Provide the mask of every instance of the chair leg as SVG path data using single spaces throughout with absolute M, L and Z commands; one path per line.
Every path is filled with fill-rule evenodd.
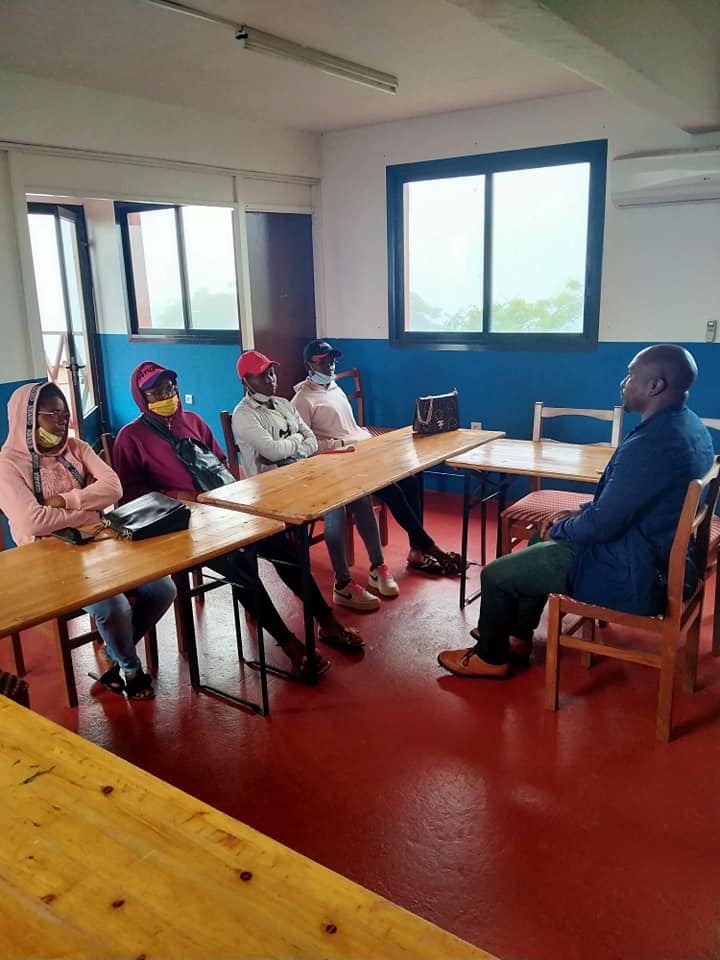
M 174 601 L 174 612 L 178 650 L 183 656 L 186 652 L 186 645 L 182 604 L 180 598 L 176 597 Z
M 501 525 L 501 555 L 506 556 L 512 552 L 512 539 L 511 521 L 501 517 L 499 521 Z
M 656 720 L 656 733 L 657 739 L 663 742 L 669 742 L 671 737 L 672 721 L 672 711 L 674 691 L 674 680 L 676 655 L 674 650 L 664 652 L 660 672 L 658 704 Z
M 560 613 L 559 605 L 552 601 L 550 605 L 546 653 L 545 707 L 550 710 L 558 710 L 559 661 L 559 642 L 562 619 Z
M 159 662 L 157 636 L 156 628 L 153 627 L 146 633 L 144 638 L 147 668 L 150 673 L 155 674 L 158 672 Z
M 586 619 L 583 623 L 582 630 L 583 639 L 589 642 L 595 642 L 595 620 Z M 587 669 L 591 669 L 594 664 L 594 657 L 592 653 L 587 651 L 581 651 L 581 665 Z
M 10 635 L 11 672 L 17 676 L 22 677 L 26 675 L 26 670 L 20 635 L 19 633 L 14 633 Z
M 697 690 L 697 670 L 700 632 L 702 613 L 700 609 L 694 622 L 687 632 L 685 659 L 685 667 L 683 677 L 683 687 L 686 692 L 693 693 Z
M 192 589 L 198 589 L 202 587 L 203 583 L 202 567 L 196 567 L 191 570 L 191 583 Z M 204 604 L 205 598 L 203 592 L 200 592 L 194 597 L 196 605 L 200 605 Z
M 386 546 L 389 542 L 388 521 L 388 510 L 386 504 L 382 502 L 378 517 L 378 522 L 381 544 L 382 546 Z
M 56 623 L 56 642 L 59 661 L 64 678 L 66 706 L 73 708 L 78 706 L 78 701 L 69 635 L 66 622 L 60 618 Z
M 354 538 L 354 524 L 351 512 L 346 509 L 346 554 L 348 566 L 352 567 L 355 561 Z

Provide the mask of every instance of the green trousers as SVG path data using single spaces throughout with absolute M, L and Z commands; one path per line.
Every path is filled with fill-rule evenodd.
M 576 549 L 569 541 L 540 540 L 535 534 L 527 547 L 497 559 L 486 566 L 481 573 L 481 603 L 478 625 L 480 638 L 474 650 L 486 663 L 503 664 L 509 661 L 509 636 L 529 641 L 540 620 L 549 592 L 566 593 L 568 588 L 568 579 Z

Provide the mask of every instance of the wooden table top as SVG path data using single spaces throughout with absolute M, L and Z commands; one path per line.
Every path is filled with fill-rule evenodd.
M 248 478 L 200 495 L 202 502 L 278 519 L 289 524 L 302 524 L 317 519 L 330 510 L 342 506 L 392 483 L 432 467 L 479 445 L 503 436 L 503 432 L 462 429 L 428 436 L 413 435 L 411 427 L 406 427 L 358 443 L 352 453 L 323 454 Z
M 103 533 L 102 538 L 79 547 L 51 537 L 13 549 L 0 552 L 0 582 L 2 586 L 2 601 L 0 605 L 0 637 L 29 627 L 130 589 L 140 584 L 202 563 L 236 548 L 248 545 L 284 529 L 284 525 L 277 521 L 219 510 L 199 504 L 190 504 L 192 514 L 189 529 L 137 542 L 116 540 Z
M 533 476 L 569 481 L 583 482 L 597 484 L 615 449 L 602 445 L 583 445 L 546 440 L 534 441 L 505 438 L 493 441 L 485 446 L 448 460 L 448 465 L 455 468 Z
M 42 717 L 0 696 L 0 835 L 0 925 L 3 958 L 244 958 L 491 958 L 489 954 L 461 940 Z

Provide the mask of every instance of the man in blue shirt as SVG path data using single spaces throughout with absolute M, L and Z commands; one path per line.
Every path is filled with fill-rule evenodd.
M 689 482 L 704 475 L 713 463 L 713 449 L 708 430 L 686 404 L 688 392 L 698 373 L 692 354 L 677 345 L 656 345 L 642 350 L 632 361 L 621 384 L 624 411 L 640 413 L 641 421 L 617 449 L 598 484 L 593 500 L 576 511 L 555 516 L 524 549 L 500 558 L 483 568 L 482 595 L 478 626 L 470 635 L 477 641 L 475 647 L 443 651 L 437 659 L 444 668 L 457 676 L 503 678 L 509 675 L 511 658 L 526 659 L 531 653 L 533 632 L 538 624 L 549 592 L 565 593 L 584 601 L 644 616 L 661 613 L 666 603 L 666 578 L 670 550 Z M 686 576 L 690 585 L 697 577 L 689 559 Z

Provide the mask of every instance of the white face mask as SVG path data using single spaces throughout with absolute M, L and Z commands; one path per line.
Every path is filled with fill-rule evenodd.
M 269 395 L 259 392 L 253 390 L 246 381 L 243 381 L 245 385 L 247 392 L 253 399 L 262 404 L 267 404 L 274 399 L 272 395 Z
M 310 378 L 316 384 L 325 386 L 335 382 L 336 376 L 334 373 L 330 375 L 317 371 L 312 371 Z

